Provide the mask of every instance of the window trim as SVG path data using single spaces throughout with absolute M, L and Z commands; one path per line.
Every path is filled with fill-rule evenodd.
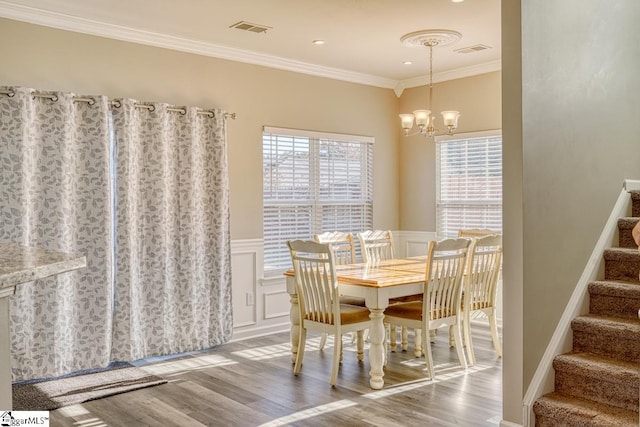
M 296 137 L 302 137 L 340 141 L 347 142 L 375 143 L 375 137 L 369 136 L 334 133 L 306 130 L 286 128 L 263 126 L 263 133 L 281 134 Z
M 435 143 L 444 142 L 452 140 L 471 139 L 480 138 L 495 137 L 499 136 L 502 137 L 502 129 L 495 129 L 493 130 L 487 130 L 470 132 L 462 133 L 456 133 L 452 135 L 441 135 L 435 136 Z

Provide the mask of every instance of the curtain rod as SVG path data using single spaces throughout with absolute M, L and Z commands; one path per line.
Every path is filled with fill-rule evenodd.
M 32 96 L 36 97 L 49 99 L 55 103 L 58 99 L 57 94 L 32 92 Z M 95 99 L 88 97 L 74 97 L 72 101 L 79 102 L 85 102 L 91 105 L 95 104 Z M 151 104 L 137 103 L 133 105 L 137 108 L 146 109 L 150 111 L 155 111 L 155 106 Z M 186 114 L 186 109 L 177 107 L 168 107 L 166 111 L 177 112 L 183 115 Z M 196 114 L 202 114 L 211 117 L 215 117 L 215 112 L 208 110 L 199 110 Z M 12 98 L 15 94 L 12 90 L 0 89 L 0 94 L 5 95 Z M 110 105 L 118 109 L 121 105 L 121 102 L 117 100 L 110 101 Z M 236 119 L 237 115 L 236 113 L 225 113 L 225 118 Z

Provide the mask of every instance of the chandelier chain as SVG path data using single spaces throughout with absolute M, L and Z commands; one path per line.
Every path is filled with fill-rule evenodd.
M 433 111 L 432 110 L 433 90 L 433 64 L 432 66 L 433 60 L 433 44 L 429 42 L 429 52 L 430 54 L 429 61 L 429 110 Z

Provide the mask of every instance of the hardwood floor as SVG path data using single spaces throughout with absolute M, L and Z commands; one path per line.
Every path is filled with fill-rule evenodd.
M 288 334 L 283 333 L 227 344 L 211 350 L 172 357 L 150 359 L 135 364 L 149 372 L 167 379 L 169 383 L 59 409 L 51 412 L 51 426 L 97 427 L 104 426 L 325 426 L 497 426 L 502 417 L 501 381 L 502 362 L 492 349 L 489 327 L 473 327 L 477 364 L 464 372 L 458 364 L 455 349 L 449 349 L 447 330 L 440 330 L 433 346 L 436 375 L 436 381 L 425 380 L 424 358 L 414 359 L 412 345 L 407 352 L 389 353 L 384 390 L 374 391 L 368 386 L 368 358 L 362 363 L 357 362 L 354 345 L 345 337 L 344 355 L 336 388 L 329 385 L 333 346 L 329 339 L 323 352 L 318 350 L 319 336 L 310 336 L 301 374 L 293 376 Z

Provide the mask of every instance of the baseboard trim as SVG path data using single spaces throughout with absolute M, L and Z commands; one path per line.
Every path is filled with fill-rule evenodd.
M 522 427 L 522 425 L 508 421 L 502 420 L 501 421 L 499 425 L 501 427 Z
M 260 337 L 277 333 L 286 332 L 290 331 L 290 324 L 287 318 L 287 322 L 281 323 L 265 326 L 260 327 L 248 328 L 245 330 L 234 330 L 232 338 L 229 342 L 233 342 L 242 341 L 248 339 Z

